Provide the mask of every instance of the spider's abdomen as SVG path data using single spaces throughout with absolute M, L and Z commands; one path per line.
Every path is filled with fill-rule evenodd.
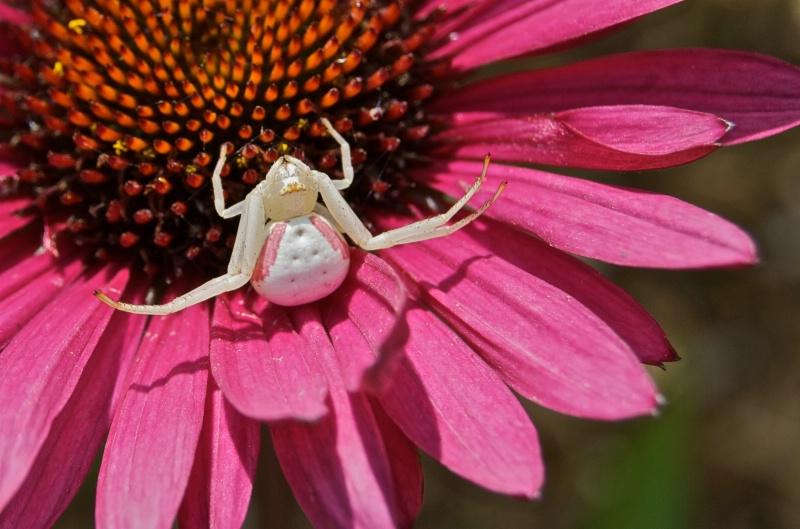
M 349 249 L 341 234 L 323 217 L 313 213 L 309 215 L 270 223 L 269 234 L 258 258 L 251 282 L 256 291 L 271 302 L 286 306 L 298 305 L 322 299 L 336 290 L 344 280 L 348 272 L 350 262 Z

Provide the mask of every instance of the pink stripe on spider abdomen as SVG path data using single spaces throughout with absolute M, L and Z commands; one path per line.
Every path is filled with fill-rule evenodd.
M 269 235 L 259 256 L 250 283 L 262 296 L 277 304 L 289 306 L 312 302 L 327 296 L 338 288 L 346 277 L 349 267 L 349 248 L 341 236 L 324 218 L 312 214 L 310 215 L 273 223 Z
M 274 223 L 271 229 L 259 256 L 251 281 L 256 280 L 264 280 L 269 274 L 269 268 L 274 264 L 277 257 L 280 242 L 283 238 L 288 224 L 284 221 Z
M 341 236 L 331 225 L 327 220 L 317 215 L 310 215 L 309 220 L 313 225 L 325 238 L 328 241 L 332 248 L 338 251 L 343 259 L 348 260 L 349 258 L 349 248 Z

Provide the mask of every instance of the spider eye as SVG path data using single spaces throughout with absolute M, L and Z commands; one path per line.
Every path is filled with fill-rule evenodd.
M 299 182 L 293 182 L 284 186 L 281 190 L 280 194 L 283 196 L 289 193 L 295 193 L 293 192 L 303 191 L 307 189 L 305 185 Z

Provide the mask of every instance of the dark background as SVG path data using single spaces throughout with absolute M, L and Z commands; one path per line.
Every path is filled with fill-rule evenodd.
M 426 500 L 416 528 L 547 529 L 800 529 L 800 176 L 800 129 L 754 143 L 722 150 L 696 163 L 674 169 L 628 174 L 579 173 L 595 179 L 669 194 L 724 216 L 751 232 L 759 247 L 762 263 L 752 269 L 701 271 L 640 270 L 601 266 L 602 272 L 633 294 L 660 322 L 683 359 L 663 372 L 655 368 L 650 371 L 668 401 L 659 417 L 605 424 L 563 416 L 527 404 L 540 434 L 548 477 L 541 501 L 529 503 L 489 493 L 453 475 L 426 457 Z M 800 0 L 695 0 L 658 12 L 616 34 L 572 52 L 537 60 L 535 65 L 554 64 L 621 51 L 699 46 L 757 51 L 800 65 Z M 246 526 L 291 529 L 309 527 L 277 469 L 277 463 L 265 445 L 258 480 Z M 94 483 L 90 483 L 58 524 L 63 528 L 92 527 Z

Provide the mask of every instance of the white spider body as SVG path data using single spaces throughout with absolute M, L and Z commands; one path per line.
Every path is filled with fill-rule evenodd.
M 286 220 L 269 222 L 269 234 L 258 258 L 250 282 L 257 292 L 273 303 L 286 306 L 298 305 L 322 299 L 336 290 L 347 276 L 350 263 L 349 247 L 339 232 L 322 216 L 314 213 Z
M 310 169 L 300 161 L 290 156 L 283 156 L 275 162 L 263 181 L 259 183 L 250 194 L 261 195 L 267 218 L 274 220 L 285 220 L 310 214 L 317 203 L 318 197 L 318 191 Z
M 346 232 L 355 244 L 368 251 L 445 236 L 461 228 L 479 216 L 496 200 L 505 186 L 504 181 L 493 197 L 475 211 L 453 224 L 446 224 L 478 190 L 486 175 L 489 157 L 485 156 L 483 171 L 461 199 L 442 214 L 373 236 L 339 192 L 352 184 L 354 174 L 351 162 L 349 145 L 324 117 L 322 123 L 341 148 L 344 179 L 334 181 L 326 174 L 313 170 L 300 160 L 287 155 L 278 159 L 258 185 L 239 203 L 225 209 L 221 176 L 228 151 L 223 145 L 212 178 L 216 211 L 222 218 L 241 217 L 227 273 L 163 305 L 136 305 L 114 301 L 101 292 L 94 292 L 97 297 L 114 308 L 132 313 L 162 315 L 175 312 L 218 295 L 241 287 L 250 281 L 256 291 L 273 303 L 290 306 L 316 301 L 335 291 L 346 278 L 350 261 L 348 247 L 341 234 Z M 324 205 L 317 203 L 320 196 Z

